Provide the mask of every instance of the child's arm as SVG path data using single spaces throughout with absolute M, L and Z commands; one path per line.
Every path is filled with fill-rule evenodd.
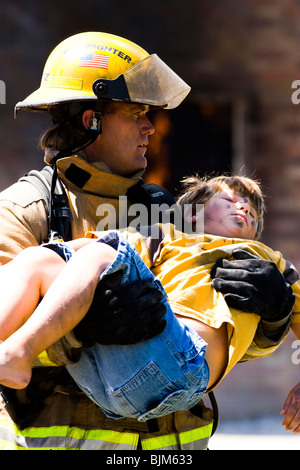
M 281 415 L 285 417 L 281 425 L 288 431 L 293 431 L 294 434 L 300 434 L 300 383 L 298 383 L 289 393 L 285 401 Z

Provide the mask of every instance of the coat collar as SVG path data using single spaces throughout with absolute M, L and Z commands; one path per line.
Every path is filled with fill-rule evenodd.
M 57 164 L 58 174 L 59 178 L 66 182 L 69 187 L 69 183 L 86 192 L 105 197 L 118 197 L 126 194 L 129 188 L 138 182 L 144 172 L 143 170 L 129 178 L 118 175 L 112 173 L 108 166 L 102 162 L 88 163 L 85 157 L 81 152 L 81 154 L 68 157 L 58 160 Z

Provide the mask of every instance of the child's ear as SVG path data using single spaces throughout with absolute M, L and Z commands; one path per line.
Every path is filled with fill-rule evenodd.
M 200 214 L 198 213 L 195 215 L 188 214 L 184 216 L 187 222 L 193 223 L 197 221 L 199 217 Z

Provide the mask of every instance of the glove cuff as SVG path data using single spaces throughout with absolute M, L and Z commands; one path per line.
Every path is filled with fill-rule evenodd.
M 267 321 L 262 319 L 260 322 L 260 325 L 264 336 L 277 343 L 279 341 L 283 338 L 287 332 L 290 326 L 291 322 L 292 314 L 292 310 L 286 317 L 281 319 L 274 322 Z

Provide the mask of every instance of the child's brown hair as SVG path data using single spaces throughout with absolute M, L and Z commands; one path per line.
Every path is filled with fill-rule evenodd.
M 244 197 L 248 197 L 257 213 L 257 227 L 255 239 L 259 239 L 262 234 L 265 209 L 264 195 L 263 194 L 259 182 L 248 177 L 242 176 L 228 176 L 224 175 L 213 177 L 206 177 L 202 178 L 197 175 L 189 177 L 185 177 L 182 181 L 183 189 L 177 200 L 177 204 L 183 209 L 185 204 L 190 204 L 192 207 L 193 216 L 196 212 L 196 204 L 204 204 L 216 194 L 223 190 L 227 187 Z

